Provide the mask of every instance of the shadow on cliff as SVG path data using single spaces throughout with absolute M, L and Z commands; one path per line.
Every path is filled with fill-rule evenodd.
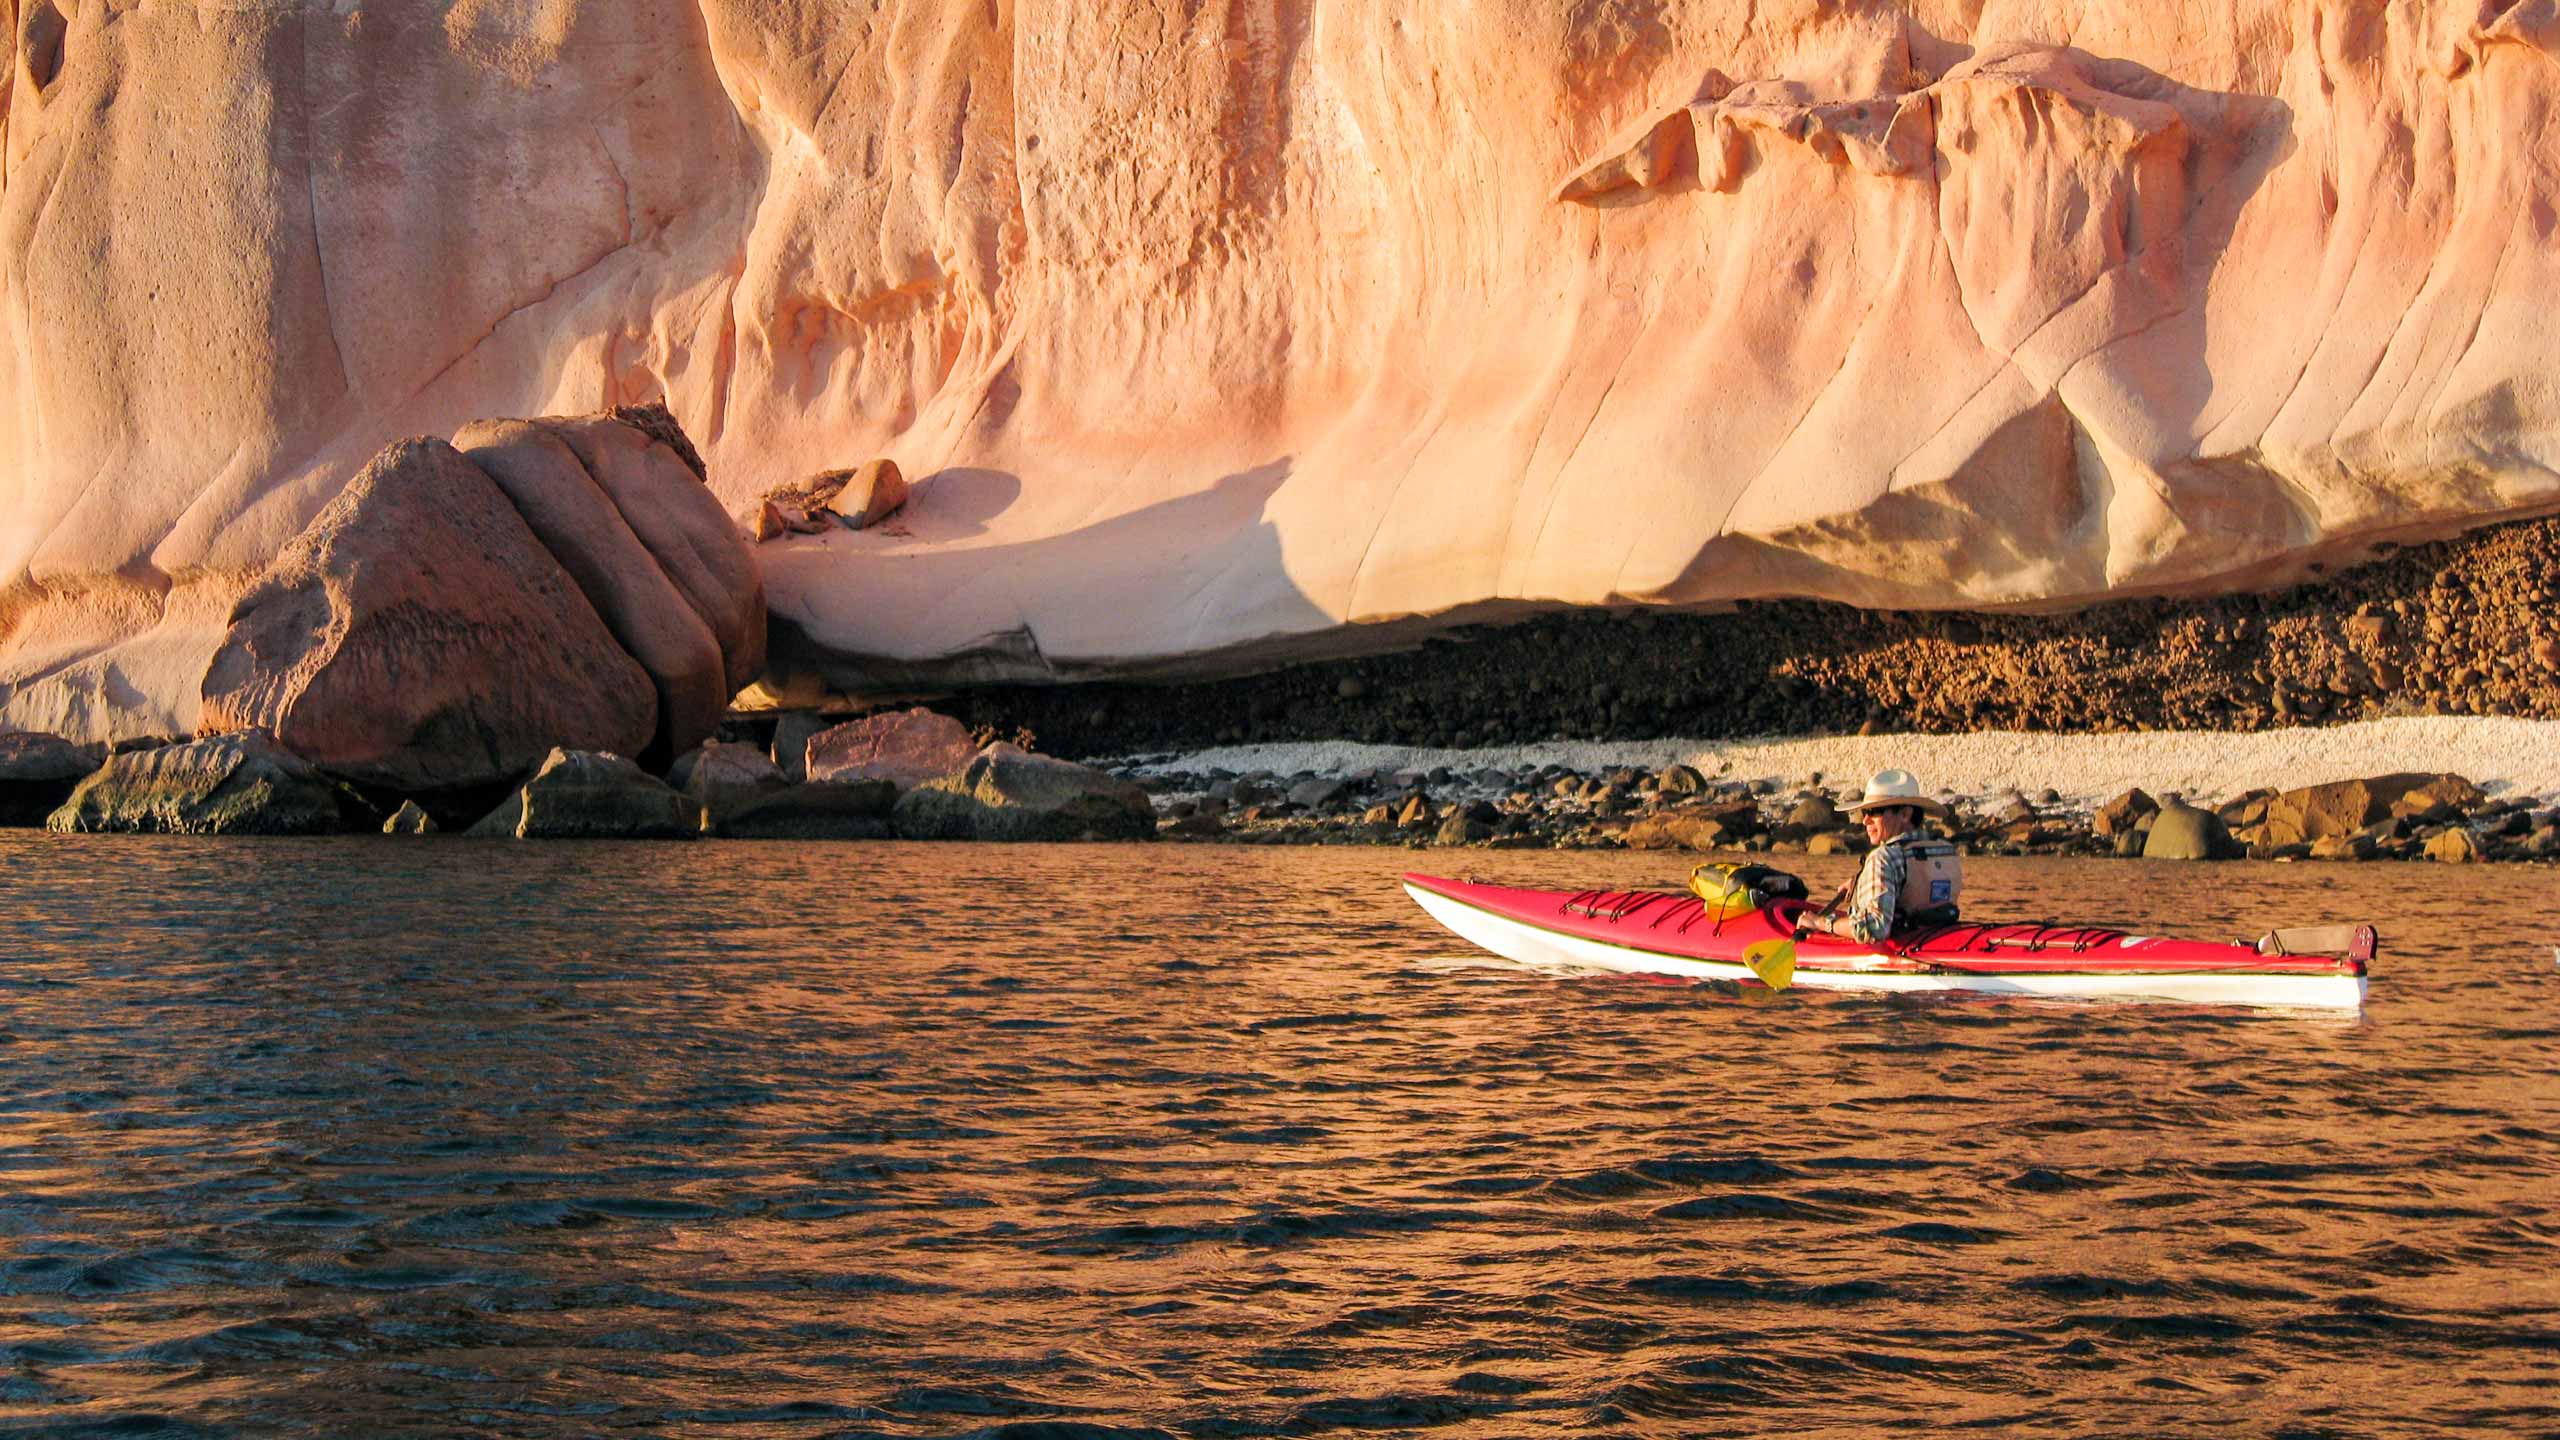
M 952 467 L 920 480 L 914 496 L 893 523 L 918 539 L 936 543 L 984 535 L 989 522 L 1019 499 L 1023 489 L 1021 478 L 1011 472 L 977 467 Z
M 878 554 L 866 535 L 787 543 L 783 564 L 799 572 L 797 615 L 773 615 L 769 654 L 775 675 L 815 672 L 836 689 L 849 692 L 1145 677 L 1156 667 L 1174 668 L 1199 655 L 1335 627 L 1340 622 L 1289 578 L 1279 530 L 1264 517 L 1269 501 L 1290 478 L 1295 457 L 1224 476 L 1199 492 L 1146 506 L 1088 526 L 1016 544 Z M 978 534 L 1023 488 L 1012 472 L 973 468 L 940 472 L 921 481 L 904 528 L 927 546 Z M 929 614 L 951 610 L 1009 617 L 929 659 L 909 661 L 825 642 L 830 629 L 886 647 L 899 637 L 885 633 L 876 602 L 885 590 L 898 597 L 898 608 Z M 837 592 L 820 568 L 896 567 L 894 580 L 867 584 L 859 575 Z

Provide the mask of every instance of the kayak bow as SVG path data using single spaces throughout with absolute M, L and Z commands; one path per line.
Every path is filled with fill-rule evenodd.
M 2354 955 L 2268 954 L 2250 946 L 2132 935 L 2112 929 L 2028 923 L 1967 924 L 1933 927 L 1874 946 L 1820 934 L 1797 941 L 1791 984 L 1808 988 L 1907 993 L 1955 992 L 2064 998 L 2117 998 L 2236 1005 L 2359 1010 L 2366 992 L 2371 931 L 2361 931 Z M 1406 874 L 1404 888 L 1426 912 L 1462 938 L 1513 961 L 1761 984 L 1745 953 L 1790 936 L 1801 902 L 1783 901 L 1720 920 L 1693 896 L 1657 891 L 1541 891 Z

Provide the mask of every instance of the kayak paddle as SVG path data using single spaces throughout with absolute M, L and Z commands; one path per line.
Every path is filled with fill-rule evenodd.
M 1743 963 L 1772 991 L 1783 990 L 1791 984 L 1796 967 L 1797 949 L 1793 939 L 1782 938 L 1754 943 L 1743 950 Z

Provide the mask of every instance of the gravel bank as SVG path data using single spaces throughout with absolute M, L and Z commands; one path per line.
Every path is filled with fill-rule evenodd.
M 1871 772 L 1891 765 L 1912 770 L 1929 786 L 1966 797 L 2051 787 L 2073 804 L 2090 807 L 2133 787 L 2212 804 L 2258 788 L 2286 789 L 2395 772 L 2450 772 L 2465 776 L 2494 798 L 2560 797 L 2560 720 L 2425 716 L 2238 734 L 2212 731 L 2079 734 L 1996 732 L 1956 735 L 1892 734 L 1723 741 L 1690 740 L 1579 741 L 1458 749 L 1318 741 L 1226 746 L 1181 753 L 1128 757 L 1116 767 L 1142 774 L 1225 771 L 1348 776 L 1374 771 L 1527 770 L 1553 764 L 1588 773 L 1619 766 L 1653 769 L 1685 763 L 1718 780 L 1794 785 L 1819 772 L 1831 788 L 1859 786 Z
M 2493 526 L 2281 591 L 2205 598 L 2121 600 L 2066 614 L 1879 613 L 1798 601 L 1752 604 L 1730 614 L 1583 611 L 1452 633 L 1411 650 L 1195 684 L 1100 683 L 977 690 L 937 701 L 975 727 L 1034 732 L 1043 751 L 1076 758 L 1341 738 L 1385 746 L 1462 750 L 1568 741 L 1657 741 L 1897 730 L 1972 740 L 2001 731 L 2046 734 L 2211 731 L 2237 738 L 2401 717 L 2503 717 L 2560 722 L 2560 518 Z M 2227 784 L 2260 783 L 2235 761 Z

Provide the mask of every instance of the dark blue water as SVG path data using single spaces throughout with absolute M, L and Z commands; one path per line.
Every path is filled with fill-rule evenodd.
M 1897 1001 L 1525 973 L 1473 964 L 1393 888 L 1399 852 L 1208 849 L 165 841 L 0 837 L 0 1431 L 56 1435 L 779 1435 L 1865 1434 L 1885 1427 L 2072 1435 L 2560 1434 L 2560 882 L 2551 870 L 1977 861 L 1978 906 L 2216 937 L 2357 914 L 2391 937 L 2362 1023 L 2177 1007 Z M 1452 863 L 1487 878 L 1579 885 L 1677 882 L 1678 864 L 1646 856 L 1470 855 Z

